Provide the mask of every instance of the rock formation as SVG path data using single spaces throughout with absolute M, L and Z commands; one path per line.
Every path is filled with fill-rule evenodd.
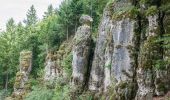
M 101 25 L 99 27 L 99 34 L 98 39 L 96 44 L 95 53 L 92 65 L 90 77 L 89 82 L 89 89 L 93 91 L 98 91 L 102 89 L 103 82 L 102 82 L 104 78 L 104 67 L 105 65 L 109 67 L 106 67 L 105 68 L 106 74 L 106 78 L 109 78 L 108 80 L 105 80 L 106 87 L 110 82 L 110 68 L 109 68 L 111 65 L 110 54 L 110 50 L 109 46 L 112 45 L 112 40 L 111 35 L 112 35 L 111 33 L 109 38 L 109 36 L 106 35 L 109 35 L 111 28 L 112 22 L 110 16 L 110 10 L 109 12 L 107 8 L 106 9 L 104 12 L 103 19 L 102 17 Z M 107 61 L 105 61 L 105 56 L 107 59 Z M 111 43 L 107 43 L 107 39 L 109 42 Z M 105 53 L 105 51 L 107 45 L 107 49 Z M 108 37 L 108 39 L 106 38 Z M 105 55 L 106 53 L 106 57 Z
M 135 58 L 133 55 L 135 48 L 135 38 L 136 40 L 135 33 L 136 21 L 132 19 L 127 16 L 120 16 L 122 15 L 117 16 L 116 13 L 117 12 L 121 9 L 120 7 L 124 8 L 125 9 L 131 6 L 133 6 L 128 2 L 119 1 L 114 3 L 114 8 L 109 8 L 110 6 L 105 9 L 104 12 L 103 18 L 101 24 L 99 28 L 99 34 L 96 46 L 93 63 L 91 73 L 89 85 L 89 89 L 92 90 L 102 91 L 104 89 L 106 92 L 108 89 L 110 85 L 111 87 L 111 83 L 115 85 L 115 90 L 118 97 L 117 98 L 121 100 L 122 99 L 129 98 L 130 100 L 130 94 L 131 96 L 135 86 L 134 78 L 135 72 Z M 113 11 L 115 14 L 114 19 L 111 18 L 112 14 Z M 125 12 L 124 14 L 128 13 L 129 12 Z
M 80 22 L 82 25 L 78 28 L 72 43 L 66 43 L 60 46 L 59 50 L 53 53 L 49 52 L 47 55 L 44 80 L 47 81 L 53 80 L 61 75 L 63 76 L 62 80 L 66 79 L 70 79 L 69 75 L 71 76 L 71 84 L 75 89 L 71 88 L 70 94 L 74 99 L 78 97 L 77 95 L 79 95 L 87 93 L 89 96 L 91 93 L 94 99 L 100 100 L 100 97 L 104 97 L 107 100 L 151 100 L 156 97 L 164 96 L 170 89 L 170 66 L 167 62 L 170 57 L 170 50 L 161 46 L 164 44 L 168 44 L 163 40 L 160 39 L 170 31 L 168 26 L 170 23 L 169 14 L 166 10 L 162 8 L 162 4 L 165 4 L 169 1 L 149 0 L 113 0 L 113 2 L 108 3 L 104 10 L 100 25 L 99 24 L 98 34 L 95 47 L 94 54 L 91 52 L 92 42 L 91 34 L 91 29 L 90 25 L 93 20 L 90 16 L 84 15 L 80 18 Z M 26 55 L 30 55 L 25 57 L 25 51 L 21 54 L 20 67 L 21 65 L 20 71 L 17 75 L 14 91 L 14 95 L 20 95 L 21 91 L 25 91 L 24 87 L 28 79 L 28 75 L 30 71 L 31 67 L 31 52 L 26 52 Z M 68 75 L 66 70 L 68 68 L 70 72 L 72 66 L 72 77 L 69 73 Z M 61 71 L 60 67 L 63 67 L 62 72 Z M 86 87 L 88 87 L 88 92 L 86 91 Z M 63 84 L 69 83 L 68 81 Z M 72 48 L 72 54 L 71 51 L 71 46 Z M 63 68 L 67 66 L 66 69 Z
M 57 51 L 49 50 L 49 52 L 47 54 L 45 61 L 45 65 L 44 74 L 45 72 L 44 77 L 44 81 L 48 84 L 46 85 L 51 85 L 47 83 L 49 82 L 50 83 L 54 83 L 60 78 L 62 78 L 63 81 L 69 81 L 68 78 L 69 77 L 71 76 L 65 71 L 68 70 L 67 68 L 65 69 L 66 66 L 65 61 L 68 57 L 68 56 L 72 55 L 71 53 L 72 49 L 73 43 L 72 44 L 73 37 L 70 37 L 69 40 L 65 41 L 62 43 Z M 72 58 L 70 62 L 69 63 L 71 67 Z M 53 85 L 55 84 L 50 84 Z
M 114 2 L 107 5 L 104 11 L 103 17 L 100 24 L 98 34 L 97 41 L 95 49 L 94 57 L 91 71 L 89 85 L 89 90 L 97 92 L 105 92 L 109 91 L 109 88 L 113 88 L 114 95 L 114 99 L 123 100 L 131 100 L 135 98 L 138 100 L 151 100 L 155 95 L 158 96 L 164 95 L 169 88 L 169 70 L 168 65 L 163 64 L 164 60 L 168 58 L 164 52 L 168 53 L 167 50 L 162 50 L 165 49 L 161 47 L 161 42 L 156 42 L 165 32 L 163 32 L 169 28 L 163 28 L 164 21 L 164 15 L 167 20 L 167 17 L 163 11 L 159 11 L 158 8 L 161 2 L 156 1 L 152 1 L 142 4 L 142 1 L 138 2 L 137 0 L 136 2 L 125 0 L 114 1 Z
M 73 51 L 72 71 L 73 69 L 72 76 L 72 85 L 77 86 L 79 86 L 79 88 L 83 88 L 83 87 L 85 84 L 85 75 L 87 75 L 87 70 L 89 66 L 88 60 L 89 58 L 91 42 L 91 34 L 90 23 L 93 21 L 91 17 L 86 15 L 82 15 L 84 16 L 81 16 L 80 21 L 80 23 L 83 25 L 78 28 L 74 38 L 74 43 L 72 53 Z
M 22 51 L 20 54 L 20 62 L 19 67 L 20 65 L 20 70 L 21 71 L 17 72 L 15 81 L 14 88 L 13 97 L 17 100 L 23 100 L 23 98 L 28 91 L 29 91 L 31 87 L 29 81 L 29 75 L 31 71 L 32 67 L 32 52 L 30 51 Z
M 61 72 L 59 63 L 59 59 L 57 59 L 57 55 L 53 54 L 50 52 L 47 54 L 45 66 L 45 71 L 44 80 L 47 81 L 53 81 L 58 77 L 60 76 Z
M 167 8 L 163 10 L 162 5 L 169 1 L 143 0 L 138 1 L 134 0 L 115 0 L 111 3 L 107 4 L 104 10 L 100 25 L 99 26 L 97 39 L 95 47 L 93 59 L 92 58 L 90 50 L 92 45 L 91 40 L 90 23 L 92 20 L 92 18 L 84 14 L 80 19 L 80 21 L 83 25 L 79 27 L 76 33 L 74 38 L 72 67 L 72 78 L 71 82 L 72 86 L 79 88 L 73 92 L 81 90 L 87 90 L 83 87 L 88 87 L 89 92 L 93 94 L 94 99 L 100 99 L 101 95 L 107 100 L 152 100 L 156 96 L 162 96 L 166 94 L 170 89 L 170 76 L 169 78 L 170 72 L 169 64 L 166 63 L 170 56 L 169 53 L 169 49 L 163 48 L 162 45 L 167 43 L 159 39 L 169 32 L 168 23 L 169 25 L 169 16 L 167 11 L 166 13 Z M 85 93 L 86 91 L 82 92 Z
M 92 41 L 91 24 L 93 20 L 90 16 L 86 15 L 82 15 L 80 19 L 81 26 L 77 30 L 73 39 L 68 40 L 60 46 L 58 52 L 48 52 L 46 59 L 45 66 L 45 74 L 44 78 L 45 82 L 52 81 L 61 76 L 62 83 L 60 79 L 59 85 L 68 85 L 68 89 L 72 89 L 68 94 L 75 100 L 80 95 L 85 94 L 92 95 L 93 100 L 101 100 L 102 96 L 105 100 L 152 100 L 155 98 L 167 95 L 170 90 L 170 49 L 163 46 L 169 43 L 169 41 L 162 40 L 163 37 L 170 36 L 170 5 L 170 1 L 166 0 L 111 0 L 106 6 L 103 13 L 100 24 L 98 28 L 98 34 L 95 47 L 93 47 Z M 14 87 L 13 97 L 18 100 L 22 100 L 25 95 L 30 89 L 30 85 L 28 81 L 29 74 L 31 70 L 32 60 L 32 51 L 24 51 L 20 53 L 20 71 L 16 74 L 16 78 L 15 82 Z M 69 87 L 71 78 L 71 85 L 74 89 Z M 94 53 L 91 48 L 95 48 Z M 63 91 L 63 88 L 60 89 Z

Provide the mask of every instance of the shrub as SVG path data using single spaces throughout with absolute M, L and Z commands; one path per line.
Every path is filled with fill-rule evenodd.
M 51 100 L 54 93 L 55 92 L 51 89 L 48 89 L 44 87 L 33 87 L 33 91 L 31 92 L 26 96 L 25 100 Z

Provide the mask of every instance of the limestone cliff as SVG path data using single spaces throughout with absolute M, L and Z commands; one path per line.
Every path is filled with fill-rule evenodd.
M 91 68 L 90 73 L 88 88 L 91 91 L 104 94 L 110 91 L 112 94 L 106 96 L 106 99 L 115 100 L 134 100 L 132 99 L 141 100 L 151 100 L 155 96 L 161 96 L 165 95 L 169 89 L 169 65 L 163 64 L 169 57 L 167 54 L 169 51 L 161 47 L 162 41 L 158 41 L 165 33 L 166 35 L 169 28 L 163 25 L 168 22 L 164 21 L 168 19 L 168 13 L 160 8 L 165 4 L 163 3 L 168 3 L 168 1 L 147 1 L 143 0 L 139 1 L 120 0 L 116 0 L 113 2 L 108 4 L 104 10 L 103 16 L 98 30 L 98 35 Z M 77 66 L 77 68 L 82 69 L 82 66 Z M 73 53 L 73 58 L 77 55 Z M 74 58 L 75 62 L 81 60 L 79 59 L 75 60 Z M 88 60 L 87 56 L 85 59 Z
M 158 97 L 166 98 L 162 97 L 170 90 L 170 66 L 168 62 L 170 58 L 170 50 L 162 46 L 165 44 L 167 44 L 162 38 L 169 33 L 170 29 L 169 27 L 170 23 L 170 16 L 168 8 L 163 6 L 170 3 L 168 0 L 111 0 L 106 6 L 103 12 L 100 24 L 98 28 L 98 34 L 94 48 L 92 37 L 91 24 L 93 20 L 90 16 L 86 15 L 82 15 L 80 18 L 80 23 L 82 24 L 77 30 L 74 37 L 66 41 L 59 47 L 58 51 L 52 51 L 48 52 L 45 63 L 45 67 L 44 72 L 45 72 L 44 79 L 45 82 L 53 81 L 61 78 L 60 83 L 62 86 L 67 84 L 71 90 L 69 96 L 74 100 L 79 96 L 87 94 L 91 96 L 95 100 L 151 100 Z M 28 76 L 30 72 L 31 68 L 31 62 L 32 52 L 22 52 L 20 62 L 20 71 L 17 76 L 14 88 L 14 96 L 19 95 L 19 99 L 21 97 L 20 94 L 25 92 L 25 85 L 28 80 Z

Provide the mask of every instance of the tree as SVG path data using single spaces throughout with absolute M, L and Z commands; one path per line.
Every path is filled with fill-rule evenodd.
M 25 22 L 27 26 L 35 25 L 38 20 L 38 18 L 36 14 L 36 11 L 33 4 L 28 11 L 26 16 L 27 16 L 26 20 L 24 20 L 24 24 Z
M 8 90 L 8 87 L 12 87 L 12 83 L 11 85 L 10 80 L 12 80 L 15 73 L 18 60 L 18 54 L 15 52 L 18 52 L 16 38 L 16 26 L 13 19 L 11 19 L 13 18 L 9 19 L 6 25 L 6 31 L 1 33 L 0 40 L 1 45 L 0 46 L 0 51 L 1 49 L 0 56 L 0 60 L 1 66 L 3 73 L 2 71 L 3 86 L 5 90 Z
M 27 25 L 26 26 L 21 23 L 15 24 L 14 20 L 10 19 L 6 25 L 6 31 L 0 33 L 0 84 L 4 85 L 0 88 L 0 89 L 4 88 L 7 90 L 12 89 L 15 78 L 16 71 L 20 69 L 18 69 L 19 59 L 19 55 L 20 51 L 25 50 L 23 49 L 30 50 L 33 52 L 33 69 L 31 73 L 31 77 L 32 75 L 35 79 L 40 77 L 38 73 L 40 71 L 44 70 L 44 65 L 46 53 L 50 50 L 56 50 L 64 40 L 69 38 L 69 36 L 70 36 L 76 32 L 77 28 L 80 24 L 79 19 L 82 14 L 87 14 L 92 16 L 94 21 L 92 25 L 93 27 L 93 33 L 96 31 L 103 11 L 103 9 L 106 4 L 108 0 L 64 0 L 61 5 L 59 9 L 54 9 L 52 5 L 49 5 L 47 10 L 44 14 L 44 18 L 40 21 L 38 23 L 38 17 L 37 19 L 36 11 L 33 5 L 30 8 L 27 13 L 26 18 L 23 22 Z
M 61 28 L 62 26 L 62 28 L 61 32 L 66 33 L 66 36 L 68 40 L 70 30 L 69 32 L 69 26 L 72 26 L 70 25 L 74 23 L 71 23 L 72 17 L 73 19 L 72 14 L 74 14 L 70 11 L 72 11 L 69 5 L 70 5 L 71 0 L 64 0 L 60 6 L 60 8 L 58 12 L 58 22 L 60 26 Z
M 48 7 L 46 12 L 44 12 L 44 16 L 42 17 L 46 18 L 53 15 L 54 13 L 54 9 L 51 3 Z

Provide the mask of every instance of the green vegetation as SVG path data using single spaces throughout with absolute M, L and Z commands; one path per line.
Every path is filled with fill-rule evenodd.
M 25 100 L 75 100 L 75 98 L 79 100 L 92 100 L 96 97 L 90 92 L 83 92 L 82 94 L 75 92 L 74 87 L 68 84 L 71 80 L 72 68 L 72 60 L 73 56 L 71 52 L 73 42 L 69 41 L 75 33 L 79 25 L 80 27 L 79 19 L 82 14 L 86 14 L 90 15 L 93 19 L 93 23 L 91 24 L 92 30 L 91 30 L 94 41 L 95 41 L 98 34 L 97 30 L 100 23 L 100 19 L 103 13 L 104 8 L 106 5 L 109 6 L 110 11 L 110 15 L 113 20 L 120 20 L 124 18 L 134 19 L 139 26 L 135 29 L 135 35 L 139 35 L 139 42 L 143 42 L 143 44 L 137 43 L 144 48 L 139 48 L 142 53 L 140 57 L 136 56 L 139 50 L 129 56 L 138 59 L 142 59 L 142 63 L 138 66 L 146 69 L 150 69 L 154 67 L 155 69 L 162 70 L 166 69 L 167 65 L 169 66 L 170 62 L 169 54 L 170 44 L 170 17 L 169 19 L 170 13 L 170 4 L 164 1 L 163 6 L 159 6 L 158 3 L 161 0 L 141 0 L 137 3 L 144 4 L 141 6 L 147 6 L 142 13 L 142 8 L 140 8 L 139 4 L 135 5 L 126 5 L 117 9 L 113 9 L 114 4 L 116 0 L 64 0 L 58 9 L 56 9 L 51 5 L 46 9 L 48 10 L 44 12 L 43 19 L 39 20 L 38 19 L 34 5 L 31 6 L 26 15 L 26 17 L 23 22 L 16 23 L 13 18 L 10 18 L 6 24 L 6 30 L 0 33 L 0 91 L 0 100 L 5 98 L 7 96 L 12 95 L 13 87 L 19 87 L 21 78 L 17 78 L 17 76 L 21 77 L 24 76 L 20 73 L 17 73 L 19 69 L 19 55 L 21 51 L 26 50 L 32 51 L 33 55 L 32 64 L 32 70 L 30 74 L 29 81 L 26 83 L 25 88 L 31 90 L 25 98 Z M 51 82 L 44 82 L 43 78 L 45 58 L 49 52 L 55 53 L 54 54 L 57 65 L 59 61 L 59 68 L 64 69 L 64 73 L 62 78 L 58 76 L 55 81 Z M 147 17 L 157 14 L 158 12 L 165 17 L 165 20 L 161 19 L 159 24 L 165 24 L 153 31 L 162 35 L 161 36 L 155 37 L 147 37 L 148 29 L 148 22 Z M 127 88 L 127 92 L 132 93 L 134 87 L 130 85 L 131 83 L 126 82 L 122 82 L 116 88 L 114 83 L 109 89 L 108 94 L 104 94 L 102 99 L 105 100 L 109 94 L 111 100 L 116 97 L 115 89 L 119 88 L 123 89 Z M 163 61 L 160 56 L 165 54 L 159 55 L 159 49 L 163 49 L 168 57 Z M 113 42 L 112 37 L 113 39 L 112 33 L 109 33 L 107 40 L 107 44 L 105 43 L 106 47 Z M 127 49 L 133 52 L 134 47 L 128 44 Z M 112 67 L 111 62 L 104 67 L 110 68 Z M 163 91 L 165 87 L 162 85 L 158 88 Z M 129 76 L 131 75 L 125 72 L 124 75 Z M 122 47 L 122 45 L 117 45 L 116 48 Z M 123 93 L 118 95 L 123 98 Z M 110 32 L 110 28 L 104 31 L 106 31 Z M 102 95 L 102 93 L 97 94 L 97 96 Z M 136 64 L 134 61 L 130 64 Z M 124 32 L 125 28 L 120 31 Z M 79 43 L 79 39 L 77 39 L 77 43 Z M 132 2 L 137 1 L 135 0 L 131 0 Z M 92 54 L 90 59 L 92 61 Z M 134 38 L 133 41 L 137 41 Z M 101 48 L 104 50 L 107 48 Z M 130 93 L 125 95 L 131 95 Z M 14 84 L 15 81 L 19 81 L 17 82 Z
M 158 12 L 158 10 L 156 6 L 152 6 L 148 8 L 145 15 L 147 16 L 151 16 L 157 14 Z
M 33 97 L 28 96 L 26 100 L 40 100 L 49 100 L 49 97 L 54 94 L 59 96 L 56 92 L 61 94 L 68 89 L 68 86 L 61 86 L 62 89 L 53 90 L 51 91 L 46 88 L 39 88 L 35 85 L 42 83 L 42 79 L 44 67 L 45 58 L 48 51 L 52 50 L 53 51 L 57 51 L 59 48 L 61 43 L 67 39 L 74 34 L 80 24 L 79 19 L 82 14 L 88 14 L 94 18 L 94 23 L 92 24 L 92 28 L 93 36 L 97 36 L 97 29 L 100 19 L 102 15 L 103 9 L 108 1 L 109 0 L 64 0 L 60 6 L 59 9 L 55 9 L 51 4 L 44 13 L 42 21 L 38 19 L 34 5 L 31 6 L 26 15 L 26 17 L 23 22 L 15 23 L 12 17 L 6 24 L 6 30 L 0 33 L 0 86 L 0 90 L 4 90 L 3 94 L 8 95 L 13 91 L 14 81 L 15 83 L 16 74 L 19 69 L 19 55 L 22 50 L 28 50 L 32 51 L 33 55 L 32 70 L 30 76 L 32 82 L 30 82 L 33 86 L 34 84 L 33 91 L 29 94 Z M 66 56 L 61 62 L 62 66 L 71 76 L 71 61 L 72 55 L 70 54 Z
M 71 52 L 62 62 L 61 66 L 62 66 L 68 75 L 69 76 L 71 76 L 72 72 L 72 62 L 73 56 Z
M 32 92 L 28 94 L 28 96 L 24 99 L 27 100 L 51 100 L 52 97 L 54 93 L 54 91 L 50 89 L 48 89 L 44 87 L 33 87 L 33 88 Z
M 139 13 L 139 9 L 133 6 L 128 6 L 126 7 L 122 7 L 122 8 L 115 11 L 114 12 L 112 16 L 113 19 L 118 20 L 122 19 L 123 18 L 129 18 L 133 19 L 137 18 L 137 16 Z

